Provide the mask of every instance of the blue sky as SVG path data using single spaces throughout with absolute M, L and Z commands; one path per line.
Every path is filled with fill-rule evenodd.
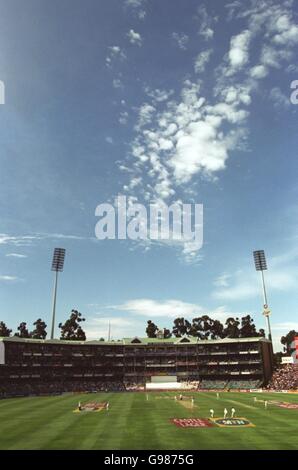
M 169 327 L 176 316 L 191 318 L 205 313 L 224 321 L 227 316 L 251 313 L 259 328 L 264 326 L 259 276 L 254 270 L 252 255 L 254 249 L 265 249 L 269 269 L 266 275 L 275 342 L 290 329 L 297 328 L 298 235 L 297 132 L 297 106 L 291 103 L 291 82 L 298 79 L 298 8 L 294 1 L 259 1 L 129 0 L 52 0 L 0 0 L 0 79 L 5 83 L 5 104 L 0 106 L 1 165 L 0 180 L 0 316 L 13 330 L 22 320 L 32 324 L 40 316 L 50 325 L 53 274 L 50 269 L 53 247 L 66 247 L 65 271 L 60 277 L 57 310 L 58 321 L 63 321 L 73 307 L 79 309 L 86 317 L 85 328 L 89 338 L 106 337 L 110 319 L 114 338 L 143 334 L 147 320 L 152 319 L 161 327 Z M 113 201 L 119 193 L 145 204 L 153 201 L 199 203 L 204 205 L 204 244 L 200 251 L 194 246 L 149 243 L 145 246 L 128 240 L 95 240 L 95 209 L 98 204 Z

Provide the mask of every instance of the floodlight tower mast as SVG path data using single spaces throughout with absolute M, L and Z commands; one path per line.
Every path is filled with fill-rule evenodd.
M 267 294 L 266 290 L 264 274 L 264 271 L 267 270 L 267 265 L 264 250 L 259 250 L 253 252 L 254 259 L 256 271 L 260 271 L 261 273 L 262 286 L 263 296 L 263 314 L 266 318 L 268 334 L 268 338 L 272 343 L 272 336 L 271 332 L 270 319 L 269 319 L 271 312 L 268 306 Z
M 57 289 L 58 277 L 58 272 L 62 272 L 63 271 L 65 255 L 65 249 L 61 248 L 55 248 L 54 251 L 53 257 L 52 266 L 51 270 L 55 272 L 54 286 L 53 295 L 52 318 L 51 333 L 51 339 L 54 339 L 55 320 L 56 306 Z

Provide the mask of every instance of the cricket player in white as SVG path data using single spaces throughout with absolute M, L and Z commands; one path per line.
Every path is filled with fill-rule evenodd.
M 235 412 L 236 411 L 235 408 L 232 408 L 231 411 L 231 418 L 234 418 Z
M 217 399 L 219 399 L 219 393 L 216 393 Z
M 193 409 L 194 406 L 194 399 L 192 396 L 191 401 L 191 405 Z
M 267 409 L 268 403 L 267 399 L 266 401 L 265 399 L 264 404 L 265 409 Z
M 107 402 L 106 405 L 106 410 L 109 411 L 109 402 Z
M 228 411 L 225 407 L 224 412 L 224 419 L 227 417 Z
M 214 410 L 212 409 L 210 409 L 210 414 L 212 419 L 214 416 Z

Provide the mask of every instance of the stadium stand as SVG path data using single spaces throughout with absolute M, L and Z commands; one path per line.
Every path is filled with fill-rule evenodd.
M 267 386 L 268 389 L 280 391 L 285 390 L 298 390 L 298 364 L 284 364 L 286 365 L 281 365 L 275 370 L 269 383 Z
M 262 384 L 260 380 L 232 380 L 234 381 L 229 381 L 226 388 L 229 389 L 255 389 L 259 388 Z
M 199 389 L 225 389 L 228 381 L 226 380 L 202 380 L 202 381 L 199 386 Z
M 144 390 L 148 384 L 156 382 L 158 376 L 163 387 L 174 376 L 178 388 L 195 389 L 199 388 L 212 389 L 228 388 L 228 382 L 237 384 L 237 388 L 250 388 L 252 384 L 267 384 L 272 374 L 272 344 L 266 338 L 251 338 L 212 340 L 201 341 L 193 337 L 185 336 L 181 338 L 160 339 L 156 338 L 126 338 L 120 341 L 111 342 L 93 341 L 69 341 L 24 339 L 16 337 L 0 338 L 0 396 L 37 395 L 42 394 L 70 392 L 90 392 L 103 390 L 112 391 L 135 390 Z

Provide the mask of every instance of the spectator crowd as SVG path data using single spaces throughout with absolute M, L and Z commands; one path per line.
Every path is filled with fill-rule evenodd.
M 274 372 L 272 376 L 271 380 L 266 388 L 273 390 L 298 390 L 298 364 L 285 364 L 279 366 Z

